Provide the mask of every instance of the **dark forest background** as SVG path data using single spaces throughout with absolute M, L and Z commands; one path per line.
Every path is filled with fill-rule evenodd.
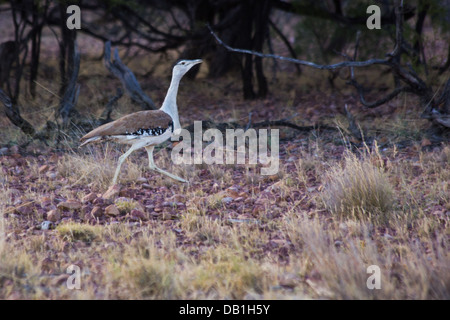
M 361 85 L 350 66 L 341 66 L 320 72 L 329 72 L 331 85 L 341 69 L 349 69 L 348 84 L 353 86 L 363 106 L 373 108 L 388 102 L 403 92 L 417 96 L 423 111 L 420 116 L 427 119 L 444 131 L 450 127 L 450 82 L 447 78 L 450 64 L 450 1 L 425 0 L 407 1 L 356 1 L 334 0 L 323 1 L 301 0 L 286 1 L 276 0 L 135 0 L 131 1 L 113 0 L 103 1 L 88 0 L 70 1 L 26 0 L 22 1 L 1 1 L 1 11 L 10 13 L 13 23 L 9 39 L 0 39 L 0 96 L 9 119 L 31 137 L 36 135 L 36 129 L 21 117 L 17 102 L 24 89 L 34 98 L 42 61 L 41 52 L 46 49 L 41 44 L 43 29 L 50 28 L 58 42 L 59 76 L 60 85 L 58 95 L 61 99 L 58 112 L 64 123 L 69 123 L 76 110 L 79 87 L 76 83 L 79 67 L 79 52 L 77 48 L 77 35 L 82 34 L 116 47 L 127 48 L 127 55 L 135 50 L 161 55 L 177 48 L 178 58 L 201 58 L 208 62 L 208 77 L 219 79 L 232 71 L 242 83 L 242 95 L 244 99 L 265 98 L 271 90 L 267 80 L 267 70 L 277 71 L 277 60 L 228 50 L 210 34 L 212 29 L 225 44 L 235 48 L 282 55 L 295 59 L 300 57 L 318 64 L 318 68 L 340 61 L 379 59 L 383 62 L 366 63 L 374 70 L 385 68 L 385 77 L 394 77 L 394 88 L 382 88 L 375 101 L 368 101 L 364 95 L 375 88 L 366 88 Z M 67 6 L 77 4 L 81 10 L 81 30 L 69 30 L 66 26 Z M 381 7 L 381 30 L 369 30 L 365 24 L 369 15 L 366 10 L 371 3 Z M 425 45 L 430 34 L 442 40 L 439 51 L 429 53 Z M 152 100 L 144 96 L 134 98 L 145 109 L 156 108 Z M 302 63 L 292 62 L 292 69 L 302 78 Z M 198 69 L 188 74 L 191 78 L 196 76 Z

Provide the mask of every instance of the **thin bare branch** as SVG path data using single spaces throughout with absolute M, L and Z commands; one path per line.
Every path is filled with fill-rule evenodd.
M 14 125 L 18 127 L 26 134 L 32 137 L 35 137 L 36 132 L 33 126 L 27 121 L 21 117 L 20 112 L 18 107 L 13 104 L 9 96 L 0 88 L 0 100 L 3 104 L 5 113 L 8 118 Z
M 391 66 L 390 58 L 382 59 L 371 59 L 364 61 L 344 61 L 339 63 L 328 65 L 322 65 L 318 64 L 308 61 L 292 58 L 277 55 L 273 54 L 266 54 L 252 50 L 242 49 L 233 48 L 224 43 L 216 34 L 212 29 L 209 23 L 207 26 L 211 33 L 214 37 L 218 43 L 230 51 L 235 52 L 257 56 L 263 58 L 273 58 L 298 64 L 307 66 L 318 69 L 325 70 L 330 70 L 339 69 L 345 67 L 364 67 L 378 64 Z
M 391 100 L 401 93 L 410 91 L 410 90 L 407 86 L 403 86 L 395 88 L 392 92 L 384 97 L 373 102 L 367 102 L 364 96 L 364 88 L 357 82 L 353 79 L 347 82 L 347 84 L 349 84 L 353 86 L 357 89 L 360 99 L 360 101 L 365 107 L 370 108 L 374 108 L 383 104 Z
M 278 35 L 288 49 L 290 53 L 293 58 L 297 59 L 297 56 L 295 51 L 289 42 L 289 41 L 286 37 L 271 19 L 269 19 L 269 24 L 272 28 Z M 301 68 L 297 65 L 296 64 L 297 72 L 299 73 L 301 72 L 300 69 Z
M 102 115 L 101 118 L 104 118 L 105 123 L 108 122 L 112 121 L 111 116 L 112 110 L 113 112 L 113 108 L 117 103 L 117 102 L 123 95 L 123 91 L 121 88 L 117 88 L 116 93 L 116 95 L 111 98 L 108 102 Z
M 354 137 L 360 141 L 364 140 L 363 139 L 359 125 L 357 125 L 356 120 L 352 113 L 350 111 L 346 103 L 345 105 L 345 111 L 347 119 L 349 123 L 348 130 Z

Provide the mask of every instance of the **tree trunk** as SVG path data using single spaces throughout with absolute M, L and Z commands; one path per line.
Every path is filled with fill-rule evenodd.
M 39 63 L 40 50 L 42 29 L 42 24 L 39 24 L 39 18 L 38 7 L 35 1 L 33 1 L 32 6 L 32 19 L 33 31 L 31 42 L 32 42 L 31 47 L 31 59 L 30 70 L 29 87 L 32 97 L 35 97 L 36 89 L 36 85 L 35 81 L 37 78 Z
M 263 45 L 265 41 L 268 37 L 268 22 L 270 10 L 270 0 L 265 0 L 263 1 L 257 1 L 255 16 L 255 29 L 253 43 L 254 50 L 261 52 L 263 51 Z M 268 88 L 267 81 L 264 75 L 263 70 L 262 57 L 255 57 L 254 61 L 258 83 L 258 97 L 265 98 L 268 92 Z
M 59 63 L 61 84 L 59 91 L 59 95 L 63 96 L 67 88 L 70 78 L 73 73 L 74 63 L 74 52 L 76 36 L 76 29 L 71 30 L 67 28 L 66 23 L 65 17 L 67 16 L 67 4 L 59 3 L 60 23 L 60 27 L 62 39 L 59 43 L 60 51 Z

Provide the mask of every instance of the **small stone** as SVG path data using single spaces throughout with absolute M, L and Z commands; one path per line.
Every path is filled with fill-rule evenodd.
M 54 224 L 50 221 L 43 221 L 40 226 L 40 229 L 43 230 L 47 230 L 52 229 L 54 228 Z
M 336 240 L 334 243 L 335 247 L 339 248 L 343 246 L 343 242 L 339 240 Z
M 102 197 L 106 199 L 110 199 L 114 198 L 119 195 L 120 191 L 120 186 L 116 184 L 114 185 L 113 185 L 104 193 Z
M 62 202 L 57 205 L 57 208 L 62 209 L 73 210 L 77 210 L 81 208 L 82 207 L 82 203 L 76 200 L 67 200 L 69 201 Z
M 61 215 L 59 211 L 57 210 L 51 210 L 47 212 L 47 220 L 51 222 L 55 222 L 59 220 L 61 217 Z
M 167 199 L 174 202 L 182 202 L 186 201 L 186 196 L 185 196 L 181 194 L 175 194 L 171 197 Z
M 91 216 L 95 217 L 99 217 L 103 214 L 102 209 L 100 206 L 95 206 L 91 211 L 91 213 L 90 211 Z
M 235 198 L 239 196 L 239 193 L 237 188 L 235 187 L 229 187 L 226 191 L 227 195 L 230 197 L 231 197 Z
M 281 278 L 279 282 L 280 286 L 292 289 L 299 285 L 300 281 L 301 283 L 301 278 L 295 274 L 288 273 L 281 276 Z
M 223 202 L 221 203 L 228 204 L 234 200 L 232 197 L 226 197 L 221 200 Z
M 162 203 L 162 206 L 165 207 L 175 207 L 177 205 L 176 202 L 172 202 L 166 201 Z
M 148 179 L 144 177 L 139 177 L 136 181 L 136 182 L 141 184 L 143 183 L 147 183 L 148 181 Z
M 47 172 L 46 175 L 48 178 L 48 179 L 53 180 L 55 180 L 57 176 L 58 175 L 54 172 Z
M 130 188 L 124 188 L 126 189 L 122 189 L 119 193 L 120 198 L 121 197 L 134 198 L 136 197 L 136 190 L 138 189 Z
M 92 192 L 88 194 L 83 197 L 82 200 L 83 203 L 90 202 L 91 202 L 97 198 L 97 194 Z
M 130 215 L 144 221 L 148 220 L 148 218 L 145 214 L 145 213 L 139 210 L 135 209 L 133 209 L 130 213 Z
M 151 185 L 147 183 L 143 183 L 141 186 L 143 187 L 141 188 L 148 189 L 152 189 L 152 186 Z
M 0 156 L 6 155 L 8 152 L 8 148 L 6 147 L 2 147 L 4 148 L 0 148 Z
M 150 217 L 157 218 L 161 215 L 161 213 L 155 212 L 151 212 L 150 215 Z
M 280 239 L 273 239 L 268 242 L 274 246 L 274 247 L 278 247 L 285 246 L 287 242 L 286 240 Z M 244 219 L 243 221 L 248 223 L 253 221 L 251 220 L 253 219 Z
M 33 208 L 31 204 L 26 204 L 24 205 L 20 205 L 17 207 L 16 207 L 14 212 L 17 214 L 24 215 L 31 215 L 33 212 Z
M 116 206 L 112 204 L 105 208 L 105 213 L 108 215 L 114 216 L 118 216 L 120 214 L 119 210 Z

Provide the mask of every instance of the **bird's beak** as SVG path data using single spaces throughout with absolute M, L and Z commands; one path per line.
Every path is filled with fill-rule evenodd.
M 193 60 L 192 63 L 194 65 L 198 64 L 203 62 L 202 59 L 195 59 L 197 60 Z

